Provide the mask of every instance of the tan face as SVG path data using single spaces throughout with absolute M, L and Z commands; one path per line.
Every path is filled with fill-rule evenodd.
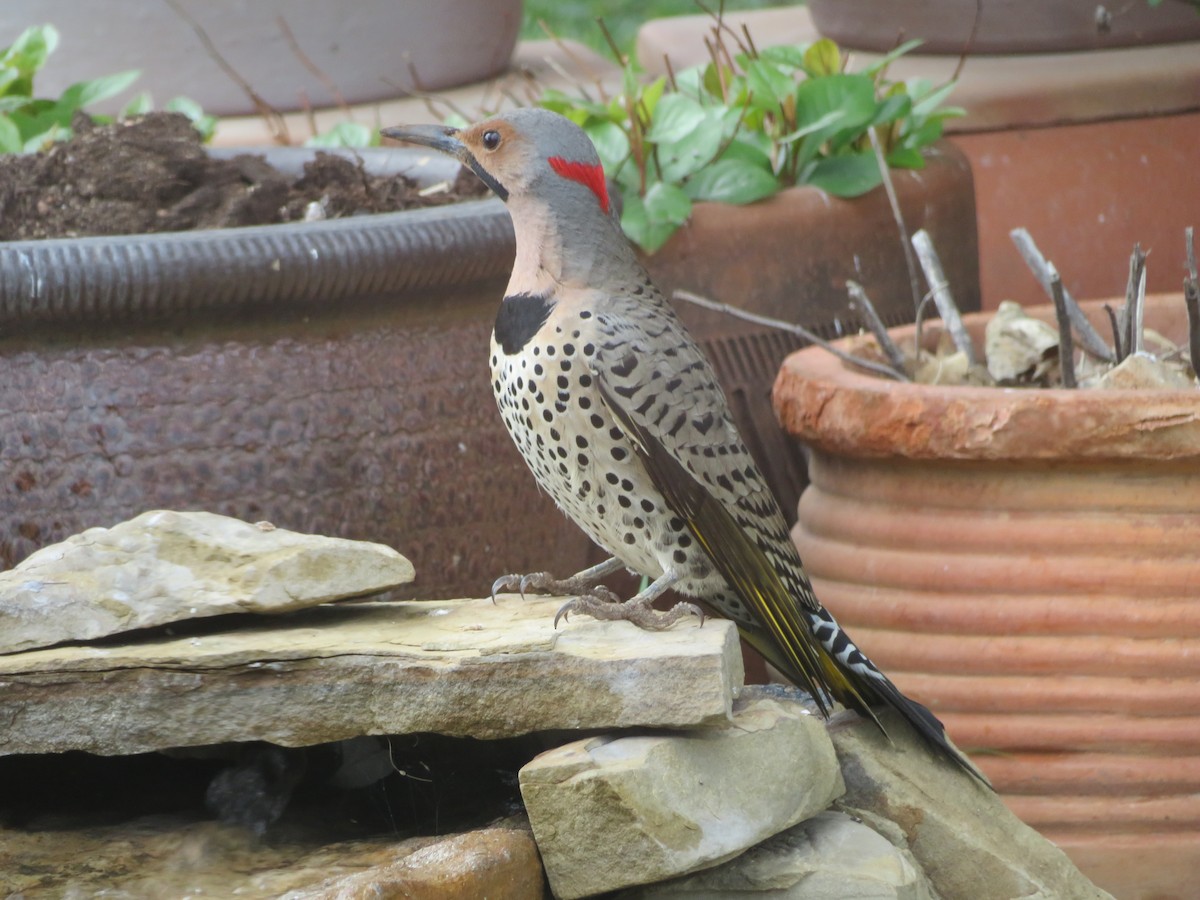
M 538 154 L 531 140 L 503 119 L 493 119 L 472 126 L 459 132 L 458 138 L 472 155 L 477 163 L 510 192 L 520 190 L 534 173 Z

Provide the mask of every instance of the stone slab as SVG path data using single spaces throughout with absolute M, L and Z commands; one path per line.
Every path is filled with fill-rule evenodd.
M 732 723 L 683 734 L 658 732 L 645 736 L 601 737 L 577 741 L 542 754 L 521 769 L 519 776 L 523 799 L 554 894 L 561 899 L 583 897 L 628 886 L 650 883 L 721 863 L 761 841 L 825 809 L 843 790 L 841 774 L 822 719 L 801 703 L 779 699 L 751 689 L 735 705 Z
M 937 900 L 937 896 L 911 853 L 897 847 L 863 823 L 841 812 L 825 811 L 761 843 L 740 856 L 720 866 L 679 879 L 622 893 L 619 900 L 668 900 L 673 897 L 694 900 L 718 900 L 732 896 L 751 898 L 759 896 L 773 900 L 898 900 Z
M 81 641 L 182 620 L 239 612 L 284 612 L 341 599 L 374 594 L 414 580 L 413 565 L 394 549 L 377 543 L 298 533 L 209 512 L 150 511 L 109 528 L 92 528 L 34 552 L 14 568 L 0 574 L 0 653 L 26 650 L 71 641 Z
M 891 711 L 879 714 L 891 741 L 870 723 L 842 718 L 831 722 L 830 734 L 837 749 L 847 788 L 837 807 L 862 820 L 901 848 L 911 851 L 939 895 L 948 898 L 967 897 L 978 900 L 1113 900 L 1109 894 L 1091 883 L 1063 852 L 1020 820 L 1002 803 L 999 796 L 930 754 L 908 726 Z
M 554 729 L 601 729 L 641 726 L 687 727 L 726 721 L 744 674 L 736 628 L 728 621 L 682 622 L 664 632 L 645 632 L 626 622 L 599 622 L 577 616 L 556 631 L 551 622 L 563 598 L 526 599 L 504 596 L 494 604 L 488 599 L 435 602 L 365 602 L 313 608 L 228 631 L 196 631 L 204 623 L 189 623 L 190 635 L 150 638 L 125 644 L 62 646 L 0 657 L 0 754 L 58 752 L 77 749 L 106 755 L 234 741 L 262 740 L 286 746 L 304 746 L 363 735 L 430 732 L 487 739 Z

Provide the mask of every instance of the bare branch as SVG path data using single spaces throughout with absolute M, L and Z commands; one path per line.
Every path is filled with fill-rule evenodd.
M 943 269 L 931 239 L 925 229 L 920 229 L 912 237 L 912 243 L 930 288 L 941 318 L 957 349 L 965 354 L 969 364 L 974 366 L 980 363 L 978 354 L 961 318 L 946 281 Z
M 871 331 L 877 342 L 897 371 L 906 371 L 906 366 L 904 356 L 889 335 L 887 329 L 872 302 L 861 285 L 853 281 L 847 281 L 847 288 L 853 306 L 861 311 L 868 327 Z
M 291 143 L 286 122 L 282 114 L 257 93 L 247 80 L 240 75 L 218 50 L 205 29 L 183 7 L 177 0 L 165 0 L 170 8 L 192 28 L 211 59 L 234 81 L 250 100 L 258 113 L 266 122 L 276 143 L 287 146 Z
M 1060 276 L 1052 263 L 1047 263 L 1051 292 L 1053 297 L 1059 333 L 1059 358 L 1063 384 L 1064 388 L 1073 389 L 1077 387 L 1074 362 L 1074 349 L 1071 322 Z
M 1146 255 L 1142 251 L 1139 243 L 1135 245 L 1130 258 L 1129 276 L 1126 291 L 1126 299 L 1119 318 L 1123 333 L 1123 343 L 1127 355 L 1142 350 L 1142 336 L 1140 326 L 1143 314 L 1139 308 L 1141 306 L 1140 299 L 1144 297 L 1144 275 Z
M 1063 286 L 1063 294 L 1073 327 L 1081 339 L 1081 349 L 1100 360 L 1112 362 L 1116 356 L 1092 325 L 1070 293 Z M 1010 237 L 1025 262 L 1052 302 L 1053 296 L 1050 285 L 1047 261 L 1041 253 L 1027 230 L 1022 227 L 1010 231 Z
M 889 168 L 874 126 L 870 127 L 868 133 L 881 174 L 886 194 L 899 232 L 907 266 L 915 310 L 920 305 L 923 296 L 917 275 L 917 268 L 913 256 L 911 241 L 902 213 Z
M 1123 360 L 1127 354 L 1124 352 L 1122 340 L 1122 330 L 1118 318 L 1118 313 L 1110 304 L 1106 303 L 1103 307 L 1109 319 L 1113 337 L 1115 353 L 1115 357 L 1117 361 Z
M 340 89 L 334 80 L 315 63 L 302 49 L 284 16 L 279 15 L 276 20 L 290 49 L 300 62 L 323 84 L 334 100 L 337 106 L 345 112 L 349 119 L 351 110 L 349 105 Z
M 1184 280 L 1184 295 L 1188 318 L 1189 338 L 1189 355 L 1194 374 L 1200 364 L 1200 275 L 1197 270 L 1197 264 L 1194 241 L 1194 227 L 1188 226 L 1185 231 L 1188 275 Z
M 907 374 L 880 363 L 858 357 L 839 348 L 802 326 L 757 314 L 706 298 L 682 289 L 676 289 L 672 297 L 709 310 L 727 314 L 739 319 L 792 333 L 828 351 L 849 364 L 895 380 L 909 381 Z

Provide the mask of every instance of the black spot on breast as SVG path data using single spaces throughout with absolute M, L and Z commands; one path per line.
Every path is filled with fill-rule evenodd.
M 494 326 L 494 336 L 506 355 L 513 355 L 520 351 L 544 325 L 554 304 L 545 297 L 523 293 L 505 297 L 501 304 Z

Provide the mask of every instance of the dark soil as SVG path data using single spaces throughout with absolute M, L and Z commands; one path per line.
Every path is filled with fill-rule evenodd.
M 176 113 L 153 113 L 140 118 L 108 125 L 94 125 L 83 115 L 74 122 L 74 138 L 33 155 L 0 155 L 0 241 L 93 235 L 114 235 L 270 224 L 303 220 L 310 203 L 320 202 L 326 218 L 393 211 L 486 196 L 488 190 L 466 169 L 451 189 L 422 197 L 414 182 L 403 176 L 372 176 L 357 163 L 329 153 L 318 153 L 298 180 L 275 169 L 260 156 L 248 154 L 229 159 L 210 158 L 189 119 Z

